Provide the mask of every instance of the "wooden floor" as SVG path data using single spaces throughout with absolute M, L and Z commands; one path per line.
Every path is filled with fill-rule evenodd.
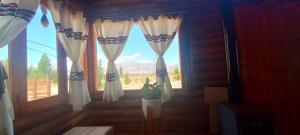
M 194 92 L 189 94 L 176 94 L 172 100 L 164 105 L 164 114 L 163 112 L 164 121 L 162 126 L 166 135 L 208 135 L 209 129 L 208 109 L 208 105 L 204 104 L 203 99 L 203 92 L 202 91 L 198 92 Z M 89 106 L 88 117 L 79 125 L 84 126 L 113 126 L 116 134 L 119 135 L 140 135 L 142 132 L 142 124 L 141 101 L 141 97 L 137 94 L 131 94 L 123 96 L 120 101 L 113 103 L 107 103 L 103 101 L 98 101 L 93 103 Z

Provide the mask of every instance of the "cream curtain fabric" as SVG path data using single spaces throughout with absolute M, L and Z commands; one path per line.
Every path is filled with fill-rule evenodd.
M 36 10 L 39 3 L 39 0 L 1 0 L 0 11 L 0 47 L 1 47 L 5 45 L 12 40 L 22 31 L 23 31 L 34 15 Z
M 87 84 L 84 78 L 84 74 L 82 69 L 80 65 L 80 59 L 82 56 L 86 46 L 87 32 L 87 24 L 82 12 L 74 10 L 65 3 L 65 1 L 48 0 L 49 8 L 53 16 L 53 19 L 55 23 L 58 37 L 62 43 L 64 49 L 66 53 L 73 63 L 72 64 L 70 76 L 69 81 L 70 79 L 69 86 L 69 102 L 73 107 L 73 111 L 79 111 L 87 104 L 91 102 L 91 100 Z
M 39 3 L 39 0 L 5 0 L 1 0 L 0 5 L 0 48 L 6 45 L 12 40 L 21 32 L 22 32 L 27 25 L 31 20 L 34 15 L 36 10 Z M 0 80 L 4 82 L 0 82 L 2 85 L 0 89 L 4 89 L 4 93 L 0 92 L 0 134 L 3 135 L 13 135 L 14 133 L 13 127 L 14 111 L 13 106 L 11 100 L 11 96 L 10 92 L 9 87 L 6 76 L 6 72 L 4 70 L 3 66 L 0 61 L 0 67 L 1 73 Z
M 0 103 L 0 135 L 12 135 L 14 134 L 13 125 L 14 115 L 14 111 L 13 106 L 11 102 L 11 94 L 8 88 L 8 84 L 7 80 L 5 81 L 4 82 L 5 86 L 5 90 L 3 95 L 1 96 Z
M 109 102 L 113 102 L 118 100 L 120 96 L 121 98 L 124 94 L 121 83 L 116 66 L 114 62 L 121 53 L 124 47 L 131 29 L 133 24 L 134 23 L 130 20 L 124 21 L 102 20 L 97 20 L 95 23 L 98 38 L 97 38 L 104 53 L 108 60 L 108 65 L 106 73 L 106 79 L 105 83 L 103 99 Z
M 145 36 L 151 47 L 155 52 L 158 56 L 157 62 L 156 65 L 156 75 L 157 83 L 163 87 L 162 99 L 164 101 L 162 102 L 170 100 L 173 94 L 172 89 L 171 83 L 168 75 L 165 63 L 163 56 L 167 49 L 168 49 L 178 30 L 181 22 L 181 18 L 177 16 L 175 17 L 171 16 L 167 16 L 161 15 L 162 16 L 155 17 L 151 17 L 151 16 L 146 18 L 142 17 L 139 23 Z
M 6 45 L 17 36 L 20 32 L 24 30 L 24 29 L 34 16 L 36 10 L 39 3 L 39 0 L 0 0 L 0 47 L 2 47 Z M 4 84 L 1 89 L 5 88 L 4 89 L 4 92 L 2 96 L 0 91 L 0 134 L 3 135 L 12 135 L 14 134 L 13 129 L 13 125 L 14 113 L 13 106 L 11 101 L 11 97 L 9 87 L 7 80 L 8 79 L 4 79 L 4 81 L 1 79 L 3 85 Z M 2 64 L 0 64 L 0 69 L 4 71 L 5 72 Z M 5 73 L 0 75 L 0 79 L 1 77 L 2 78 Z

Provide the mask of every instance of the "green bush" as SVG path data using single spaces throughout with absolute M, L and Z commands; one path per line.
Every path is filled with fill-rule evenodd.
M 124 82 L 126 85 L 130 84 L 132 80 L 131 79 L 128 74 L 127 72 L 124 77 Z

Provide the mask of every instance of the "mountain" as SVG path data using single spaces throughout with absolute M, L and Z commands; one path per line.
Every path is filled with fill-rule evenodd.
M 119 71 L 121 66 L 123 69 L 123 73 L 134 74 L 141 74 L 145 73 L 143 74 L 155 73 L 156 69 L 155 64 L 157 63 L 145 63 L 131 62 L 128 62 L 124 63 L 117 63 L 117 67 Z M 167 65 L 167 68 L 168 72 L 173 72 L 177 66 L 178 68 L 179 66 L 179 64 L 174 64 L 176 65 Z

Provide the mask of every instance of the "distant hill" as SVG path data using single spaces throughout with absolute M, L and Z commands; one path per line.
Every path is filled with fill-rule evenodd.
M 147 74 L 151 73 L 155 73 L 156 67 L 155 69 L 155 64 L 157 63 L 145 63 L 131 62 L 127 62 L 125 63 L 117 63 L 117 67 L 119 71 L 120 67 L 124 68 L 123 69 L 123 73 L 134 74 L 139 74 L 137 73 L 143 74 L 143 73 Z M 168 72 L 174 72 L 175 68 L 180 66 L 178 65 L 180 64 L 176 64 L 174 65 L 167 65 L 167 68 Z

